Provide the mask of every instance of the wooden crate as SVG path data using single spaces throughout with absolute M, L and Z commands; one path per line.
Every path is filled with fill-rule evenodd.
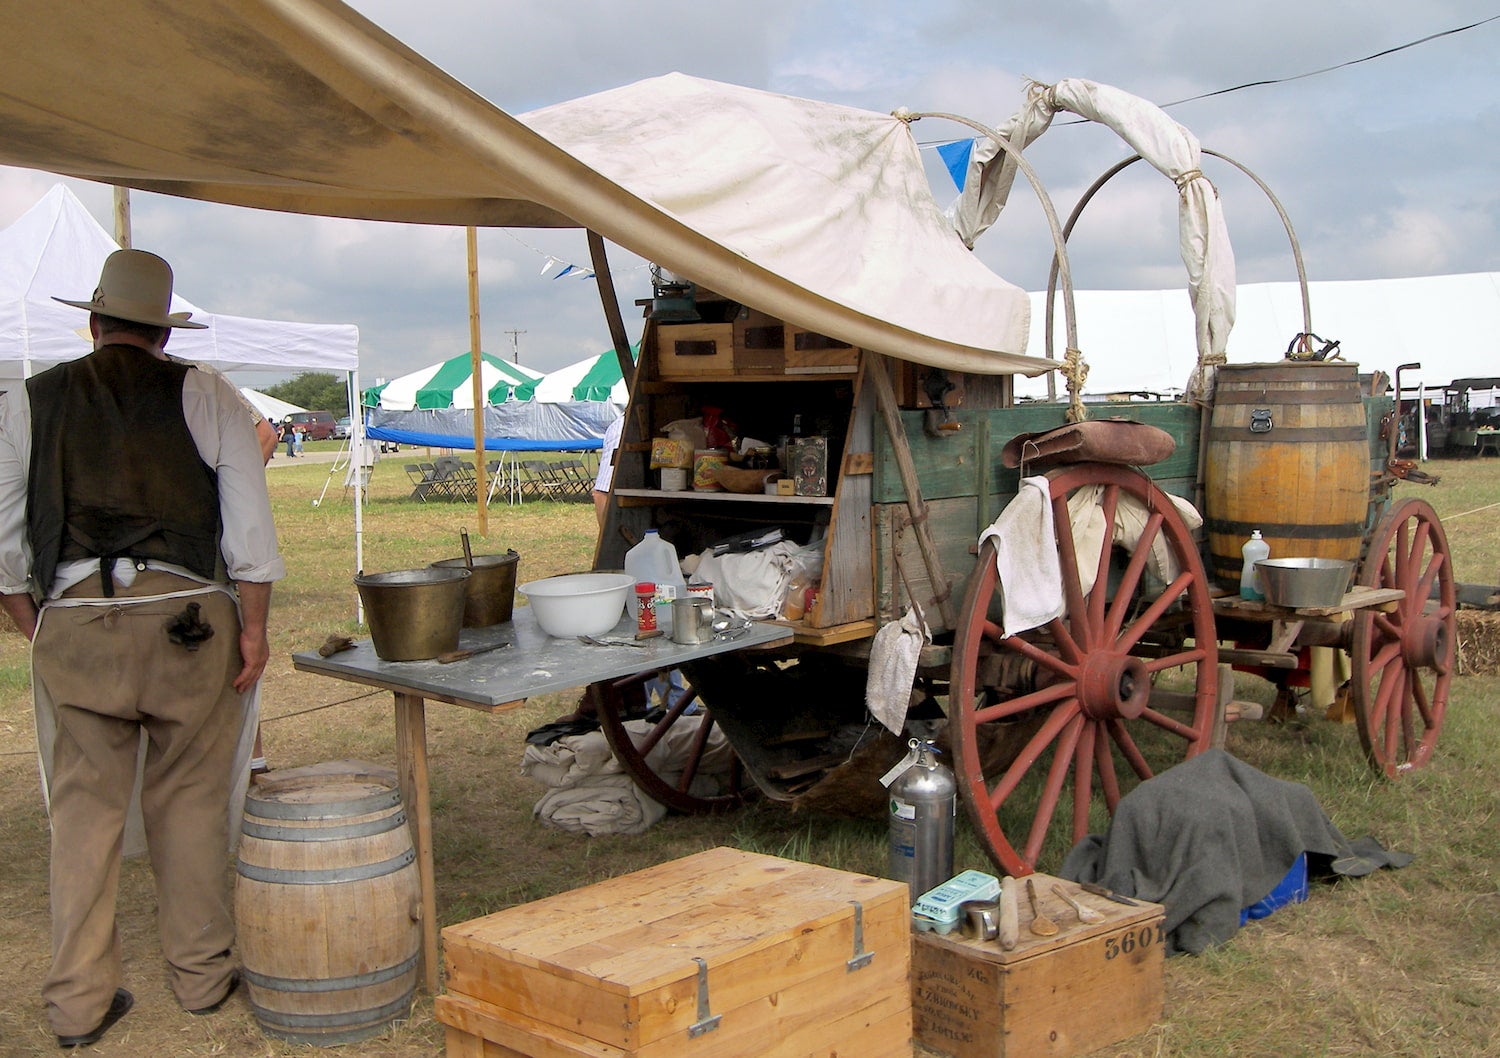
M 904 884 L 761 855 L 719 848 L 444 929 L 448 993 L 436 999 L 436 1015 L 448 1028 L 448 1058 L 740 1058 L 802 1058 L 856 1055 L 878 1058 L 911 1057 L 910 916 Z M 700 961 L 706 969 L 706 992 L 700 984 Z
M 840 374 L 853 372 L 858 364 L 859 349 L 835 339 L 796 327 L 786 326 L 785 331 L 785 369 L 787 374 Z
M 733 325 L 729 323 L 684 323 L 660 325 L 655 331 L 657 351 L 658 375 L 663 378 L 729 375 L 734 372 L 733 341 Z
M 1087 1053 L 1147 1030 L 1163 1013 L 1164 951 L 1163 908 L 1143 901 L 1138 907 L 1128 907 L 1083 893 L 1075 884 L 1037 873 L 1033 877 L 1044 913 L 1062 927 L 1056 937 L 1038 938 L 1029 931 L 1032 915 L 1023 893 L 1020 942 L 1013 951 L 953 934 L 916 933 L 913 937 L 912 979 L 914 1031 L 917 1041 L 932 1051 L 957 1058 L 1060 1058 Z M 1107 917 L 1102 923 L 1086 925 L 1050 890 L 1054 883 Z
M 785 343 L 786 326 L 782 321 L 765 313 L 743 307 L 733 323 L 734 372 L 741 375 L 780 375 L 786 366 Z

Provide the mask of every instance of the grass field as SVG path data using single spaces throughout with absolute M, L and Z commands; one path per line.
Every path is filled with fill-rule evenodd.
M 1271 775 L 1306 783 L 1346 835 L 1372 834 L 1417 856 L 1410 868 L 1316 889 L 1310 901 L 1252 925 L 1218 950 L 1168 963 L 1166 1016 L 1149 1032 L 1097 1053 L 1110 1056 L 1405 1055 L 1480 1058 L 1500 1049 L 1500 676 L 1460 675 L 1434 763 L 1395 786 L 1368 771 L 1353 728 L 1318 720 L 1281 727 L 1236 724 L 1228 748 Z M 810 816 L 760 804 L 720 818 L 670 817 L 641 837 L 589 839 L 543 828 L 530 811 L 541 790 L 518 773 L 524 732 L 573 708 L 576 695 L 551 695 L 496 717 L 434 703 L 428 711 L 440 921 L 448 924 L 723 843 L 878 874 L 885 860 L 885 824 Z M 315 647 L 330 633 L 364 634 L 354 623 L 352 508 L 328 465 L 310 462 L 270 470 L 273 503 L 290 574 L 276 591 L 263 727 L 267 756 L 278 769 L 351 756 L 391 764 L 394 756 L 390 696 L 291 670 L 290 653 Z M 57 1054 L 37 992 L 48 963 L 47 884 L 48 829 L 38 790 L 26 646 L 12 632 L 0 645 L 0 914 L 0 1055 Z M 407 568 L 460 554 L 460 530 L 473 534 L 475 553 L 518 550 L 521 580 L 581 569 L 591 562 L 595 521 L 587 505 L 543 503 L 491 510 L 488 535 L 479 537 L 474 509 L 449 503 L 414 504 L 397 455 L 377 466 L 363 529 L 366 570 Z M 97 1053 L 145 1058 L 209 1055 L 266 1058 L 317 1053 L 264 1037 L 240 996 L 215 1018 L 192 1018 L 179 1011 L 167 993 L 156 938 L 150 873 L 136 860 L 123 870 L 120 917 L 128 980 L 138 1006 L 102 1043 Z M 1459 579 L 1495 584 L 1500 575 L 1500 459 L 1429 464 L 1444 480 L 1437 489 L 1400 488 L 1432 502 L 1445 520 Z M 344 1053 L 402 1058 L 442 1054 L 443 1034 L 425 997 L 407 1022 Z M 967 830 L 960 830 L 958 867 L 994 870 Z

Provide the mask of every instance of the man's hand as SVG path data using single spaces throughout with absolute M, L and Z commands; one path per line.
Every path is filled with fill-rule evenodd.
M 0 605 L 11 618 L 19 630 L 29 641 L 34 639 L 38 613 L 34 600 L 29 594 L 17 593 L 0 595 Z
M 267 633 L 262 628 L 258 633 L 247 629 L 242 631 L 239 638 L 239 644 L 243 662 L 242 669 L 233 682 L 234 689 L 241 694 L 247 693 L 261 677 L 269 658 L 269 645 Z

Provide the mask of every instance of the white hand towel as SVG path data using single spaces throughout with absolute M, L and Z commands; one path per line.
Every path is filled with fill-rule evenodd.
M 979 538 L 980 546 L 987 539 L 994 539 L 1003 605 L 1002 630 L 1007 637 L 1045 624 L 1064 613 L 1065 604 L 1055 538 L 1049 483 L 1043 475 L 1021 479 L 1020 491 Z

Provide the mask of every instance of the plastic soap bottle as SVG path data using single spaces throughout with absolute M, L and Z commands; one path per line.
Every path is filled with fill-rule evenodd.
M 1252 600 L 1264 600 L 1265 596 L 1262 589 L 1261 578 L 1255 566 L 1255 562 L 1269 558 L 1270 551 L 1268 543 L 1264 540 L 1261 531 L 1257 529 L 1252 532 L 1252 536 L 1242 547 L 1243 562 L 1240 583 L 1240 594 L 1242 598 Z
M 642 540 L 627 551 L 624 561 L 625 571 L 637 582 L 653 582 L 656 586 L 656 607 L 657 625 L 665 634 L 672 631 L 672 599 L 686 594 L 686 585 L 674 546 L 660 537 L 657 529 L 647 529 Z M 632 595 L 630 599 L 632 616 L 638 618 L 637 603 Z

